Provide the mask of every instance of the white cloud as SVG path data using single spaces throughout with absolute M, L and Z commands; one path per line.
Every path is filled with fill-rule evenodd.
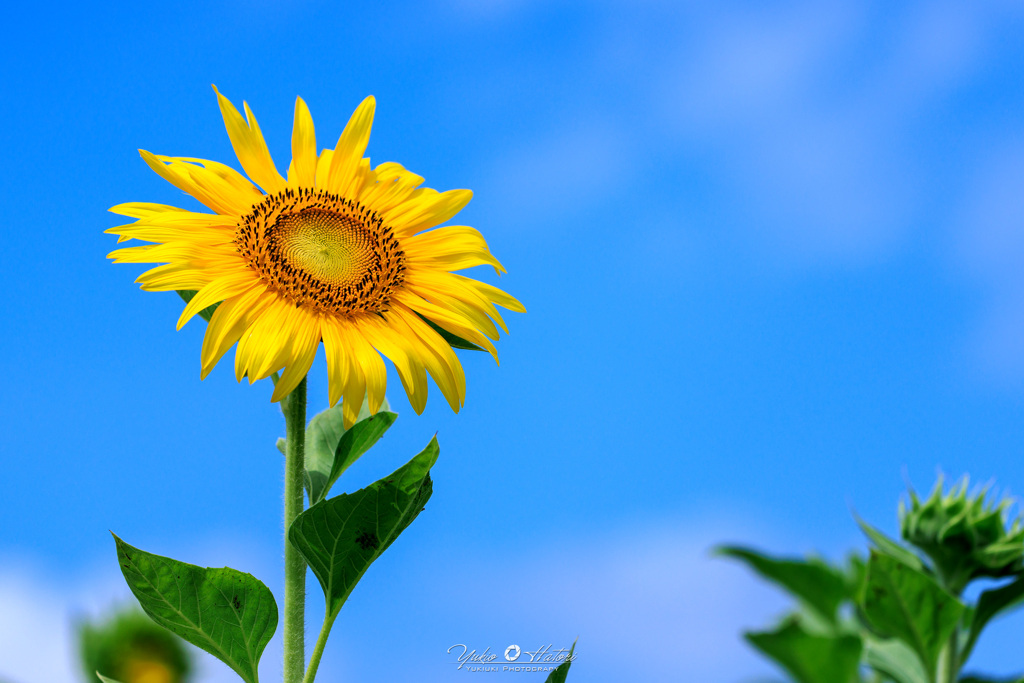
M 69 604 L 65 598 L 37 579 L 30 573 L 9 569 L 0 573 L 0 644 L 0 679 L 8 679 L 13 683 L 53 682 L 58 683 L 77 680 L 77 664 L 73 657 Z
M 483 616 L 475 603 L 462 601 L 446 619 L 465 620 L 484 632 L 499 632 L 523 640 L 548 637 L 540 646 L 555 638 L 554 647 L 566 646 L 578 635 L 578 677 L 592 681 L 646 680 L 651 682 L 688 680 L 723 683 L 771 671 L 771 666 L 756 656 L 741 638 L 742 629 L 767 627 L 786 606 L 786 599 L 735 563 L 708 555 L 712 545 L 741 536 L 738 525 L 688 520 L 669 526 L 647 526 L 583 541 L 568 540 L 557 546 L 518 548 L 512 543 L 500 557 L 463 563 L 460 571 L 446 578 L 464 595 L 509 595 L 508 599 L 492 601 Z M 499 652 L 507 643 L 477 643 Z
M 18 558 L 0 557 L 0 680 L 4 683 L 81 683 L 83 676 L 77 650 L 76 620 L 84 617 L 91 620 L 104 619 L 112 610 L 137 605 L 113 560 L 81 568 L 75 577 L 59 578 L 36 562 Z M 176 548 L 166 554 L 187 558 L 191 562 L 206 566 L 236 566 L 259 575 L 268 561 L 232 538 L 203 540 L 180 552 Z M 198 679 L 206 683 L 238 683 L 237 675 L 213 657 L 199 650 L 194 650 L 199 671 Z M 267 647 L 260 670 L 269 678 L 278 678 L 281 670 L 279 636 Z
M 782 596 L 733 563 L 707 555 L 712 544 L 743 536 L 737 525 L 686 520 L 670 526 L 651 526 L 589 540 L 513 548 L 499 557 L 478 554 L 468 547 L 456 573 L 416 576 L 417 585 L 453 587 L 460 599 L 438 599 L 431 606 L 431 619 L 472 639 L 481 633 L 513 633 L 525 643 L 555 635 L 566 645 L 579 635 L 578 675 L 592 681 L 645 680 L 654 682 L 683 680 L 728 681 L 771 669 L 748 649 L 740 637 L 741 629 L 764 627 L 786 605 Z M 97 615 L 114 605 L 132 601 L 114 566 L 92 573 L 71 584 L 49 579 L 35 569 L 6 562 L 0 577 L 0 675 L 16 683 L 71 683 L 80 679 L 70 618 L 76 614 Z M 424 681 L 449 681 L 453 673 L 442 650 L 419 652 L 401 641 L 404 635 L 392 642 L 374 645 L 402 654 L 409 661 L 391 662 L 393 673 L 404 670 Z M 325 680 L 373 655 L 362 650 L 350 626 L 341 629 L 325 663 Z M 209 549 L 219 546 L 220 566 L 228 546 L 233 565 L 260 568 L 263 562 L 244 562 L 254 553 L 231 553 L 231 541 L 173 553 L 208 564 Z M 200 680 L 219 683 L 237 680 L 231 670 L 203 653 Z M 395 630 L 387 609 L 378 618 L 375 601 L 363 596 L 355 614 L 383 621 L 370 629 L 390 634 Z M 268 680 L 280 675 L 279 637 L 266 650 L 261 671 Z M 510 593 L 514 598 L 487 602 L 485 610 L 473 596 L 498 596 Z M 311 601 L 319 591 L 311 586 Z
M 872 263 L 896 252 L 910 237 L 910 227 L 923 208 L 921 177 L 928 175 L 903 141 L 924 108 L 956 87 L 978 65 L 987 11 L 948 3 L 918 5 L 895 18 L 893 30 L 866 19 L 863 6 L 854 3 L 823 5 L 810 3 L 770 14 L 732 9 L 710 18 L 696 43 L 679 49 L 664 74 L 660 110 L 687 146 L 719 151 L 723 176 L 732 180 L 737 199 L 755 219 L 746 238 L 751 246 L 800 263 Z

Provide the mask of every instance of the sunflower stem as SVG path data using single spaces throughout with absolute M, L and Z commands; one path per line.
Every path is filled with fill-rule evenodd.
M 285 572 L 283 634 L 283 683 L 302 683 L 304 671 L 305 591 L 306 565 L 301 555 L 288 539 L 288 532 L 295 519 L 304 510 L 304 492 L 303 488 L 307 382 L 304 377 L 296 388 L 281 402 L 286 424 L 286 454 L 284 496 Z

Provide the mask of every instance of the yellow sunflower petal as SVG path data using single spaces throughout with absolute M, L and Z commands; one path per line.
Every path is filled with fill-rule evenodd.
M 495 360 L 499 362 L 496 348 L 490 339 L 478 329 L 478 317 L 470 317 L 455 311 L 450 307 L 446 307 L 435 304 L 410 291 L 396 294 L 395 300 L 402 303 L 416 313 L 425 317 L 438 326 L 455 335 L 480 346 L 489 352 Z M 482 316 L 483 320 L 490 324 L 487 329 L 493 329 L 493 325 L 486 316 Z M 495 340 L 497 335 L 495 330 Z
M 375 414 L 379 411 L 385 397 L 386 383 L 386 367 L 380 355 L 373 347 L 356 329 L 346 336 L 353 350 L 353 358 L 360 367 L 362 373 L 365 378 L 366 394 L 370 413 Z
M 402 238 L 411 236 L 418 232 L 431 228 L 449 220 L 465 207 L 472 198 L 472 191 L 463 189 L 453 190 L 441 193 L 425 193 L 422 189 L 414 191 L 420 195 L 411 198 L 385 214 L 385 220 L 391 223 L 396 235 Z
M 375 98 L 371 95 L 364 99 L 352 115 L 334 150 L 326 185 L 327 190 L 341 192 L 349 185 L 359 167 L 360 162 L 367 147 L 375 109 Z
M 321 333 L 318 319 L 301 310 L 295 336 L 292 341 L 291 353 L 284 371 L 278 381 L 272 396 L 271 401 L 279 401 L 291 393 L 307 374 L 313 362 L 321 340 Z
M 189 165 L 190 176 L 194 171 L 194 167 L 199 166 L 205 173 L 200 175 L 210 175 L 212 178 L 204 178 L 205 182 L 210 185 L 216 184 L 218 190 L 222 195 L 230 197 L 238 208 L 238 213 L 248 212 L 252 205 L 262 200 L 263 194 L 258 187 L 242 174 L 229 166 L 213 161 L 190 157 L 170 157 L 158 155 L 159 159 L 166 162 L 183 162 Z
M 230 199 L 218 196 L 197 185 L 190 175 L 185 164 L 173 162 L 167 164 L 148 151 L 139 149 L 139 152 L 145 162 L 159 175 L 176 187 L 189 194 L 208 207 L 219 213 L 234 213 Z
M 282 188 L 284 182 L 276 168 L 255 118 L 247 104 L 243 103 L 247 119 L 243 119 L 241 115 L 231 102 L 214 87 L 227 132 L 239 162 L 250 178 L 266 192 L 276 192 Z
M 466 226 L 447 226 L 412 236 L 406 239 L 403 244 L 407 255 L 412 259 L 446 270 L 459 270 L 484 264 L 491 265 L 499 275 L 505 272 L 504 267 L 491 253 L 482 235 L 473 228 Z
M 411 311 L 400 305 L 396 305 L 387 313 L 389 323 L 408 340 L 418 342 L 420 352 L 418 356 L 445 397 L 453 411 L 457 413 L 464 402 L 465 394 L 465 378 L 461 364 L 448 344 Z
M 509 310 L 522 313 L 527 312 L 522 303 L 515 298 L 498 288 L 483 282 L 454 273 L 451 273 L 452 277 L 465 286 L 470 288 L 478 292 L 485 298 Z
M 371 173 L 366 174 L 363 185 L 359 190 L 358 200 L 371 209 L 382 214 L 403 202 L 412 195 L 424 180 L 424 178 L 408 171 L 399 164 L 392 162 L 386 162 L 375 167 Z
M 497 339 L 497 331 L 485 317 L 489 316 L 508 333 L 505 322 L 492 301 L 473 288 L 469 287 L 466 281 L 476 282 L 471 280 L 460 278 L 457 274 L 417 269 L 410 269 L 407 278 L 407 285 L 410 290 L 427 299 L 440 303 L 459 313 L 475 323 L 479 329 L 486 332 L 492 339 Z M 457 301 L 462 305 L 453 305 Z
M 341 326 L 347 323 L 340 320 L 327 320 L 322 326 L 322 335 L 328 372 L 329 386 L 329 404 L 332 408 L 342 397 L 348 380 L 347 376 L 350 368 L 349 360 L 351 356 L 351 352 L 345 345 L 341 330 Z
M 327 180 L 332 162 L 333 158 L 333 150 L 329 149 L 323 149 L 317 159 L 315 182 L 316 188 L 327 188 Z
M 425 409 L 427 394 L 426 372 L 423 365 L 412 350 L 410 341 L 388 326 L 377 316 L 365 316 L 357 320 L 357 328 L 371 344 L 394 364 L 413 408 L 419 415 Z
M 348 430 L 356 421 L 366 395 L 366 381 L 361 364 L 357 360 L 355 348 L 352 342 L 353 335 L 346 329 L 340 328 L 341 336 L 344 341 L 346 352 L 346 375 L 343 393 L 344 397 L 342 406 L 343 420 L 343 426 Z
M 303 346 L 303 342 L 310 333 L 314 323 L 300 308 L 286 304 L 280 318 L 280 326 L 268 333 L 264 330 L 265 334 L 253 357 L 249 367 L 250 382 L 263 378 L 292 364 L 297 355 L 295 349 Z
M 314 125 L 308 108 L 303 99 L 300 97 L 296 99 L 292 139 L 292 148 L 294 176 L 293 182 L 301 186 L 308 187 L 314 186 L 316 173 L 317 159 Z
M 188 303 L 178 319 L 177 327 L 178 331 L 195 315 L 209 306 L 240 294 L 251 287 L 257 280 L 251 272 L 240 270 L 223 276 L 215 280 L 198 291 Z
M 259 316 L 272 302 L 275 298 L 273 294 L 268 294 L 264 285 L 256 283 L 247 291 L 222 303 L 215 311 L 208 325 L 201 352 L 201 379 L 207 375 L 231 347 L 238 341 L 249 325 L 251 320 Z
M 117 214 L 141 219 L 169 212 L 184 212 L 186 209 L 161 204 L 138 202 L 130 202 L 116 205 L 108 209 L 108 211 Z
M 204 269 L 194 267 L 188 263 L 173 263 L 159 266 L 149 270 L 139 276 L 136 280 L 144 291 L 160 291 L 197 290 L 212 281 L 217 275 Z
M 238 381 L 247 376 L 251 378 L 255 375 L 255 366 L 262 362 L 264 355 L 278 351 L 274 344 L 276 335 L 284 324 L 287 315 L 293 306 L 276 295 L 258 317 L 252 318 L 249 325 L 239 338 L 235 356 L 235 374 Z

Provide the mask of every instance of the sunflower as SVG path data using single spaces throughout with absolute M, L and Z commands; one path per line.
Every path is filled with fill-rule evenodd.
M 214 87 L 230 141 L 247 178 L 227 165 L 202 159 L 159 156 L 140 149 L 141 156 L 156 173 L 212 210 L 211 214 L 151 203 L 124 203 L 109 210 L 138 220 L 107 230 L 123 240 L 134 239 L 149 243 L 116 250 L 107 256 L 117 263 L 158 263 L 136 279 L 146 291 L 197 290 L 178 319 L 178 330 L 199 311 L 219 303 L 209 322 L 201 350 L 201 378 L 205 377 L 236 342 L 235 377 L 253 382 L 282 370 L 271 399 L 279 402 L 302 381 L 323 342 L 329 379 L 329 404 L 341 400 L 346 426 L 352 425 L 364 398 L 375 413 L 384 399 L 387 375 L 382 355 L 393 363 L 414 409 L 420 414 L 426 405 L 428 372 L 456 413 L 465 401 L 465 374 L 445 333 L 487 349 L 497 359 L 498 326 L 508 331 L 496 306 L 525 313 L 518 300 L 492 286 L 450 271 L 486 264 L 504 273 L 479 231 L 467 226 L 435 227 L 453 218 L 473 197 L 470 190 L 438 191 L 420 186 L 425 179 L 390 161 L 372 168 L 365 153 L 376 104 L 371 95 L 358 106 L 334 148 L 317 152 L 313 122 L 304 100 L 297 98 L 292 136 L 292 160 L 285 179 L 279 174 L 252 111 L 243 103 L 245 117 Z

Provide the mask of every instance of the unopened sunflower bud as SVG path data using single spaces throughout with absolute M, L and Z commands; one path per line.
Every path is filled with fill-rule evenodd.
M 941 476 L 931 495 L 923 502 L 913 490 L 909 490 L 909 504 L 901 500 L 899 514 L 902 537 L 925 553 L 933 562 L 936 572 L 948 589 L 958 595 L 971 580 L 982 577 L 1002 577 L 1014 574 L 1024 568 L 1024 531 L 1019 515 L 1010 523 L 1009 509 L 1012 503 L 1008 497 L 994 503 L 986 487 L 969 496 L 966 477 L 945 492 Z

